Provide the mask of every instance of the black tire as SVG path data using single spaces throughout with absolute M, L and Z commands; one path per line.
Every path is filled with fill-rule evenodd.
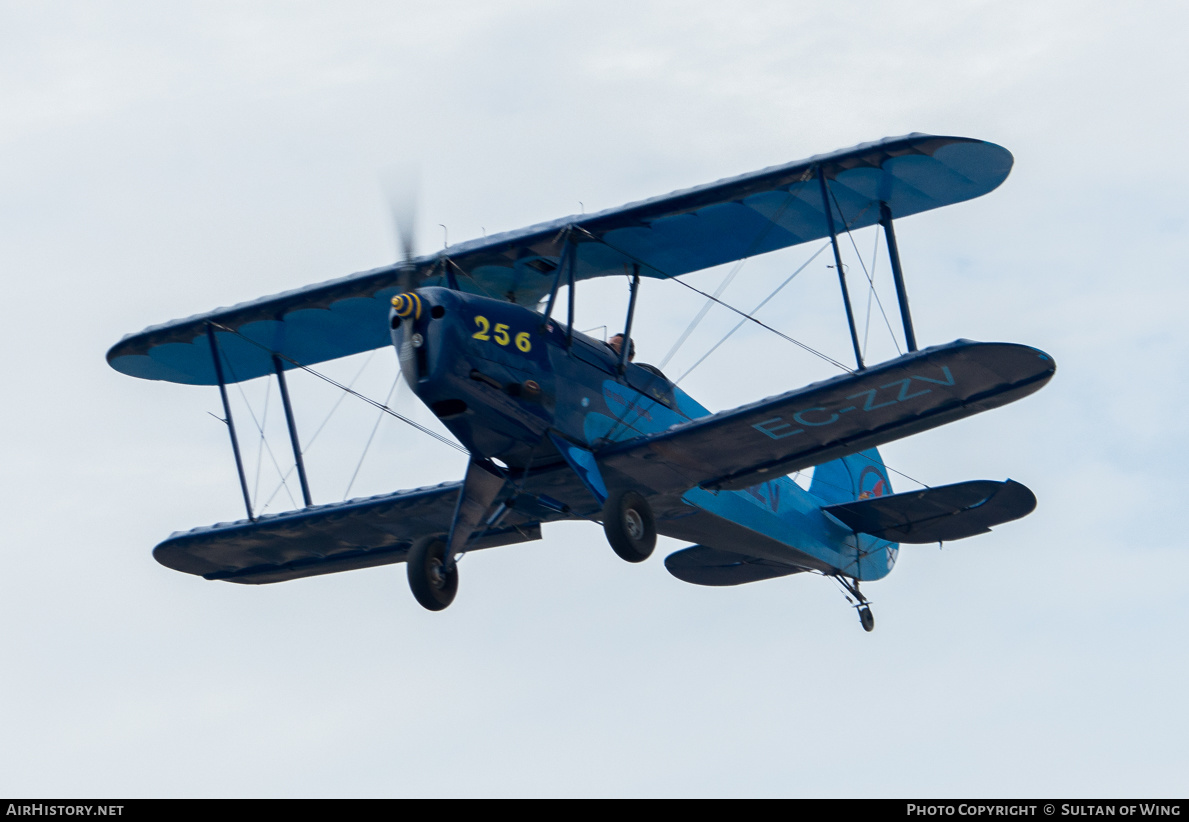
M 632 491 L 622 491 L 611 494 L 604 507 L 603 522 L 606 538 L 617 555 L 626 561 L 636 563 L 646 560 L 654 551 L 657 535 L 654 517 L 647 502 L 639 493 Z
M 874 617 L 869 607 L 863 607 L 859 609 L 859 615 L 862 627 L 867 632 L 873 632 L 875 625 Z
M 452 603 L 457 592 L 458 582 L 458 571 L 455 565 L 449 573 L 445 573 L 446 547 L 445 539 L 439 536 L 421 537 L 411 545 L 407 558 L 407 569 L 409 585 L 418 603 L 428 610 L 435 611 L 443 610 Z

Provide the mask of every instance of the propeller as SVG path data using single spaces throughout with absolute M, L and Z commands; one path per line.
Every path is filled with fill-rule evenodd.
M 402 291 L 410 291 L 416 287 L 415 268 L 412 264 L 415 256 L 415 235 L 419 180 L 419 169 L 411 163 L 389 168 L 382 176 L 382 184 L 389 206 L 402 267 L 398 277 L 398 283 Z

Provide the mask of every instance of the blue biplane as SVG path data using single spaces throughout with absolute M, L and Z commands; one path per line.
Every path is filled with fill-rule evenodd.
M 416 600 L 431 611 L 448 607 L 458 588 L 458 560 L 466 551 L 541 539 L 543 523 L 576 518 L 601 522 L 612 549 L 630 563 L 649 558 L 658 533 L 693 544 L 666 557 L 665 566 L 678 579 L 701 585 L 734 585 L 809 571 L 835 578 L 851 596 L 866 631 L 875 623 L 859 583 L 888 575 L 901 544 L 960 540 L 1032 512 L 1037 500 L 1016 481 L 972 481 L 895 495 L 877 446 L 1012 402 L 1041 389 L 1056 371 L 1053 358 L 1030 346 L 962 340 L 917 350 L 893 229 L 892 220 L 988 194 L 1009 175 L 1013 156 L 999 145 L 973 139 L 916 134 L 874 142 L 596 213 L 570 217 L 449 247 L 438 253 L 162 325 L 125 337 L 106 354 L 112 368 L 135 377 L 220 387 L 249 518 L 173 534 L 153 550 L 162 565 L 211 580 L 257 584 L 403 562 Z M 831 240 L 857 364 L 838 377 L 726 411 L 711 414 L 652 366 L 634 363 L 629 353 L 633 318 L 640 278 L 668 278 L 825 237 Z M 312 505 L 284 372 L 392 344 L 406 382 L 471 454 L 463 481 L 331 504 Z M 287 513 L 253 516 L 225 385 L 272 374 L 279 380 L 305 507 Z M 908 353 L 876 366 L 863 363 L 837 237 L 839 232 L 880 224 L 884 229 Z M 629 275 L 631 296 L 619 350 L 574 329 L 574 285 L 581 280 Z M 815 467 L 808 491 L 785 475 L 811 467 Z

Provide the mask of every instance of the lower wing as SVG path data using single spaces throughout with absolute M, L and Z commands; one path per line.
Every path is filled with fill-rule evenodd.
M 867 369 L 734 409 L 676 425 L 664 432 L 612 446 L 597 453 L 600 466 L 615 470 L 655 493 L 676 493 L 698 485 L 708 490 L 737 490 L 1001 406 L 1038 391 L 1055 374 L 1055 362 L 1045 353 L 1024 345 L 962 341 L 928 348 Z
M 252 584 L 268 583 L 405 561 L 411 543 L 422 536 L 448 533 L 461 484 L 453 483 L 309 508 L 232 523 L 224 523 L 173 534 L 153 550 L 154 556 L 163 566 L 209 579 Z M 511 510 L 497 525 L 472 541 L 468 549 L 485 548 L 539 539 L 543 512 L 535 504 L 532 511 Z

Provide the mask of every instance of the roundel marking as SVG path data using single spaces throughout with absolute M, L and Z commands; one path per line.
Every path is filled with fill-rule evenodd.
M 858 486 L 859 500 L 875 497 L 881 497 L 889 493 L 890 485 L 881 470 L 875 466 L 866 466 L 860 474 Z

